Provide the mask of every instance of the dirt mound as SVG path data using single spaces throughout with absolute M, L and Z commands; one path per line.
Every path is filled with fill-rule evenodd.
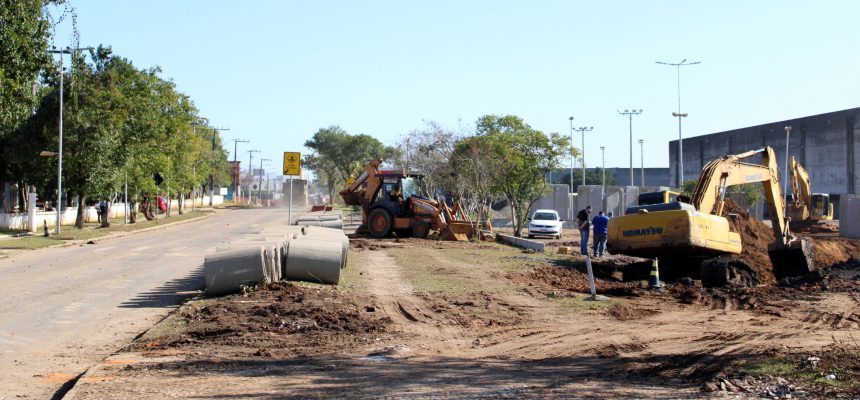
M 730 259 L 741 261 L 748 265 L 757 276 L 758 284 L 770 284 L 776 281 L 772 264 L 768 254 L 768 246 L 774 241 L 773 230 L 761 221 L 751 216 L 747 210 L 737 205 L 730 199 L 726 199 L 724 212 L 729 222 L 731 230 L 740 234 L 743 247 L 742 254 L 726 256 Z
M 527 316 L 528 311 L 519 306 L 509 303 L 495 295 L 482 291 L 477 293 L 467 295 L 432 293 L 419 293 L 415 295 L 427 303 L 433 313 L 431 317 L 436 323 L 452 324 L 471 329 L 498 326 L 508 326 L 517 324 Z
M 377 307 L 370 298 L 353 296 L 326 289 L 303 287 L 284 282 L 269 284 L 245 296 L 231 296 L 201 305 L 193 302 L 182 307 L 175 315 L 181 328 L 162 336 L 152 337 L 146 335 L 132 345 L 131 349 L 149 349 L 162 347 L 211 346 L 217 345 L 277 349 L 311 347 L 342 341 L 342 337 L 356 337 L 362 335 L 384 333 L 391 320 L 377 311 Z
M 824 268 L 846 262 L 852 259 L 860 260 L 860 240 L 855 240 L 838 237 L 821 237 L 817 236 L 813 238 L 814 254 L 814 267 L 818 269 Z
M 572 268 L 561 266 L 540 266 L 535 268 L 527 274 L 517 276 L 512 278 L 523 281 L 543 292 L 547 293 L 562 290 L 580 293 L 590 293 L 590 286 L 585 265 L 574 264 Z M 642 290 L 639 283 L 623 282 L 611 279 L 602 279 L 595 277 L 595 284 L 598 294 L 621 296 L 638 296 Z

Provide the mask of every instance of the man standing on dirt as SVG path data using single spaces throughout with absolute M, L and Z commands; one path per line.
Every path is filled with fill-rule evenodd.
M 599 214 L 592 219 L 592 224 L 594 233 L 593 242 L 593 255 L 596 257 L 603 257 L 605 252 L 606 243 L 607 239 L 608 225 L 609 218 L 604 215 L 604 211 L 599 211 Z
M 589 215 L 592 209 L 593 208 L 589 205 L 584 209 L 579 211 L 577 215 L 578 224 L 578 228 L 580 232 L 581 236 L 581 253 L 584 257 L 588 255 L 588 242 L 590 226 L 589 219 Z

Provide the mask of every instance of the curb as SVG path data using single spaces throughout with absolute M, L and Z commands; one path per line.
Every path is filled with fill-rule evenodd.
M 107 240 L 124 237 L 129 235 L 162 229 L 169 227 L 197 221 L 208 218 L 217 212 L 212 212 L 212 213 L 202 216 L 176 222 L 172 222 L 167 224 L 154 226 L 137 230 L 125 232 L 119 232 L 100 237 L 89 239 L 71 240 L 60 244 L 44 247 L 43 249 L 67 247 L 84 244 L 91 241 L 96 243 Z
M 124 237 L 130 235 L 146 232 L 154 230 L 163 229 L 173 226 L 189 223 L 208 218 L 220 211 L 214 211 L 206 215 L 176 222 L 171 222 L 169 223 L 126 232 L 116 232 L 105 236 L 89 239 L 69 240 L 61 243 L 32 250 L 12 249 L 6 249 L 7 251 L 11 250 L 16 252 L 14 253 L 7 253 L 4 257 L 0 257 L 0 259 L 5 259 L 14 257 L 15 254 L 21 251 L 39 251 L 48 249 L 68 247 L 82 245 L 91 241 L 97 243 L 107 240 Z

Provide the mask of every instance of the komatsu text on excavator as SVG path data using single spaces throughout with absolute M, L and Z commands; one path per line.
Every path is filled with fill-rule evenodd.
M 810 238 L 797 238 L 790 230 L 781 193 L 775 154 L 771 146 L 735 155 L 727 155 L 707 163 L 701 173 L 689 204 L 679 201 L 628 208 L 624 216 L 611 219 L 608 228 L 608 244 L 610 252 L 649 258 L 659 258 L 662 266 L 667 264 L 681 271 L 674 271 L 676 276 L 700 277 L 705 286 L 721 286 L 733 281 L 734 277 L 741 275 L 725 263 L 708 263 L 706 259 L 722 255 L 741 253 L 743 246 L 739 233 L 731 231 L 729 221 L 723 216 L 726 191 L 731 186 L 752 183 L 762 183 L 773 229 L 774 239 L 768 250 L 777 277 L 798 275 L 809 271 L 812 255 L 812 243 Z M 761 155 L 761 164 L 754 164 L 741 161 L 757 155 Z

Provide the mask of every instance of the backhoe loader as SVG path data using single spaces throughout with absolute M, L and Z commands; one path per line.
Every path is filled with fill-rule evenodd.
M 627 215 L 611 219 L 608 226 L 608 247 L 611 252 L 647 258 L 659 258 L 661 267 L 669 267 L 668 276 L 701 278 L 704 286 L 712 287 L 740 281 L 754 272 L 738 263 L 725 263 L 705 262 L 710 258 L 728 254 L 740 254 L 743 247 L 739 233 L 731 231 L 729 222 L 723 215 L 727 189 L 732 186 L 760 182 L 763 186 L 772 224 L 774 239 L 768 250 L 777 278 L 799 275 L 809 271 L 812 255 L 812 241 L 808 238 L 796 238 L 789 229 L 781 194 L 775 154 L 771 146 L 735 155 L 726 155 L 706 164 L 700 175 L 690 203 L 672 202 L 628 208 Z M 754 164 L 741 161 L 761 154 L 761 164 Z
M 789 173 L 791 180 L 793 199 L 789 204 L 789 214 L 793 228 L 796 222 L 798 229 L 823 220 L 833 220 L 834 210 L 828 194 L 812 193 L 810 174 L 792 155 L 789 165 Z
M 421 195 L 421 175 L 405 174 L 397 172 L 383 173 L 379 168 L 382 163 L 382 159 L 375 159 L 364 166 L 363 171 L 357 178 L 348 182 L 346 188 L 339 192 L 346 205 L 362 206 L 362 225 L 358 228 L 357 233 L 366 233 L 375 238 L 382 238 L 394 233 L 400 236 L 409 236 L 426 239 L 432 229 L 438 231 L 443 240 L 467 241 L 476 234 L 474 225 L 466 219 L 466 214 L 457 201 L 450 207 L 443 201 L 435 201 Z

